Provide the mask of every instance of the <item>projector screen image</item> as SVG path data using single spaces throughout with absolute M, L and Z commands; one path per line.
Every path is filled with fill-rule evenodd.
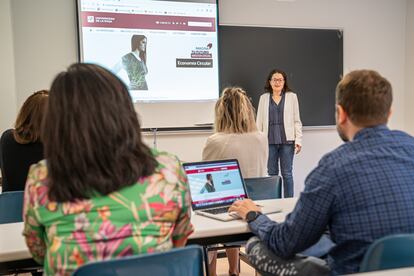
M 206 101 L 217 100 L 219 93 L 218 70 L 217 13 L 217 0 L 181 1 L 137 0 L 78 0 L 78 5 L 80 56 L 81 62 L 95 63 L 101 65 L 110 70 L 123 80 L 128 87 L 132 98 L 134 102 L 155 102 Z

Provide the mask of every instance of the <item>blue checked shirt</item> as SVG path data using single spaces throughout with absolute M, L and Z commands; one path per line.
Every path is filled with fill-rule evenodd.
M 363 129 L 356 134 L 353 141 L 345 143 L 322 158 L 316 168 L 310 173 L 305 182 L 305 189 L 301 194 L 293 211 L 287 217 L 284 223 L 279 224 L 268 219 L 265 215 L 261 215 L 249 225 L 253 233 L 259 237 L 276 255 L 287 258 L 309 247 L 317 242 L 326 229 L 329 229 L 332 240 L 337 244 L 329 253 L 328 262 L 333 274 L 343 274 L 357 272 L 367 247 L 378 238 L 391 234 L 404 233 L 414 233 L 414 138 L 401 131 L 391 131 L 385 125 Z

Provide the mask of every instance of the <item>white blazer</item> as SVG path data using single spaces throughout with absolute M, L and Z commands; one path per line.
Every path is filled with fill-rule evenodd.
M 286 139 L 289 141 L 295 141 L 295 144 L 301 145 L 302 139 L 302 124 L 300 118 L 298 99 L 296 94 L 290 91 L 285 93 L 284 114 L 283 112 L 284 122 L 284 127 L 286 135 Z M 269 119 L 269 108 L 270 98 L 269 93 L 263 93 L 260 98 L 257 113 L 256 123 L 259 131 L 263 131 L 268 137 Z

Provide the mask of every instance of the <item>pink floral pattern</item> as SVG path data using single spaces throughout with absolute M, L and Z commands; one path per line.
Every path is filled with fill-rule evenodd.
M 49 200 L 47 182 L 48 176 L 46 162 L 42 161 L 31 167 L 26 185 L 24 209 L 24 234 L 27 245 L 35 260 L 44 265 L 46 275 L 69 275 L 78 267 L 88 262 L 122 257 L 136 254 L 163 251 L 170 249 L 184 240 L 192 233 L 193 229 L 190 220 L 190 200 L 186 175 L 183 171 L 179 160 L 172 155 L 162 152 L 152 151 L 159 164 L 153 175 L 140 178 L 135 184 L 105 196 L 71 202 L 59 203 Z

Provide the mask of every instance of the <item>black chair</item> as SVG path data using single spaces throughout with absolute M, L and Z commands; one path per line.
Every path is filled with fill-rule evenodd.
M 0 224 L 20 222 L 24 221 L 23 220 L 22 216 L 23 210 L 23 203 L 24 191 L 14 191 L 12 192 L 5 192 L 0 194 Z
M 91 275 L 112 276 L 146 275 L 157 276 L 200 276 L 204 275 L 204 269 L 203 265 L 204 257 L 204 253 L 202 247 L 193 245 L 181 248 L 177 248 L 164 252 L 146 254 L 115 259 L 90 263 L 80 267 L 72 274 L 75 276 L 87 276 Z
M 277 199 L 282 197 L 281 188 L 281 177 L 276 175 L 275 176 L 261 177 L 249 178 L 245 178 L 244 180 L 246 187 L 248 196 L 253 200 Z

